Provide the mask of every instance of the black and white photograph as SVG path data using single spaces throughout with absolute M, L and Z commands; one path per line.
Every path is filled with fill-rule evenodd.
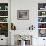
M 29 10 L 17 10 L 17 19 L 20 20 L 29 20 Z

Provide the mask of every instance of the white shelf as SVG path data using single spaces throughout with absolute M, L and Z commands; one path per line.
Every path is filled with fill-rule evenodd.
M 46 22 L 37 22 L 40 23 L 46 23 Z
M 46 10 L 37 10 L 40 11 L 46 11 Z
M 40 17 L 46 17 L 46 15 L 42 16 L 37 16 Z
M 46 29 L 46 28 L 37 28 L 40 29 Z
M 9 23 L 7 22 L 0 22 L 1 23 Z
M 0 10 L 1 11 L 9 11 L 7 10 Z
M 9 17 L 7 16 L 0 16 L 1 17 Z

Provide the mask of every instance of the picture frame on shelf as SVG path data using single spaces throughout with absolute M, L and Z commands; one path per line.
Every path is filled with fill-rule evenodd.
M 29 20 L 29 10 L 17 10 L 17 19 L 20 20 Z

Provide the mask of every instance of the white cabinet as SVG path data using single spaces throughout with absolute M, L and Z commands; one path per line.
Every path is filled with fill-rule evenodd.
M 46 38 L 42 37 L 38 38 L 38 46 L 46 46 Z
M 5 37 L 5 35 L 0 35 L 0 45 L 8 45 L 8 37 Z
M 8 45 L 8 2 L 5 0 L 0 0 L 0 45 Z M 6 1 L 6 2 L 5 3 L 5 1 Z
M 38 3 L 38 46 L 46 46 L 46 3 L 42 2 L 43 3 Z
M 10 14 L 11 16 L 10 7 L 11 6 L 10 3 L 11 0 L 0 0 L 0 45 L 8 45 L 9 41 L 8 40 L 9 35 L 8 37 L 8 32 L 10 28 Z

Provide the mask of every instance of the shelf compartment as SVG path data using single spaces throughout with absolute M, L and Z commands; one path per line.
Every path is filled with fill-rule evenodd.
M 45 10 L 46 8 L 46 3 L 38 3 L 38 10 Z
M 46 22 L 46 17 L 38 17 L 38 22 Z
M 0 10 L 8 10 L 8 3 L 0 3 Z
M 8 22 L 8 17 L 0 17 L 0 22 Z
M 8 30 L 8 23 L 0 23 L 0 30 Z
M 5 35 L 5 37 L 8 37 L 8 23 L 0 23 L 0 35 Z
M 0 11 L 0 16 L 8 16 L 8 11 Z
M 38 23 L 38 28 L 46 28 L 46 23 Z
M 38 16 L 46 16 L 46 11 L 38 11 Z
M 39 29 L 38 32 L 38 36 L 41 37 L 46 37 L 46 29 Z
M 5 35 L 5 37 L 8 37 L 8 30 L 1 30 L 0 33 L 0 35 Z

